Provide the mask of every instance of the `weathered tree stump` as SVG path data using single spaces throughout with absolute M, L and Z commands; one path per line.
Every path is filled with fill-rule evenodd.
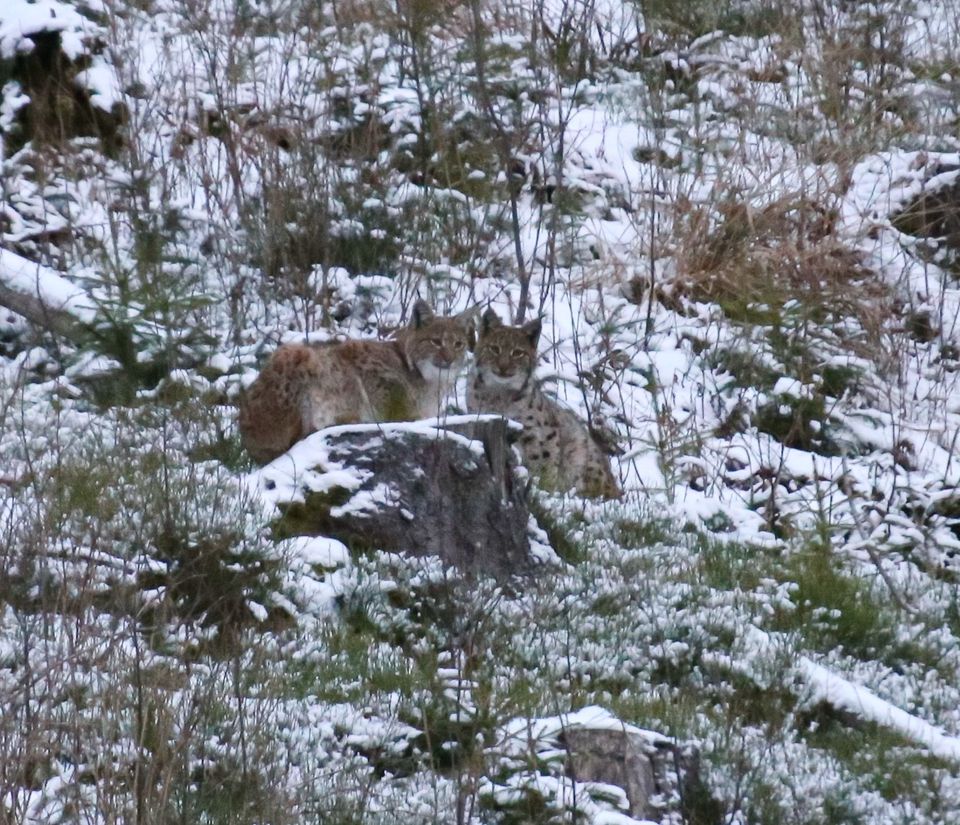
M 567 763 L 570 776 L 580 782 L 601 782 L 617 786 L 624 790 L 629 804 L 628 814 L 633 818 L 655 822 L 688 820 L 694 810 L 701 814 L 715 806 L 702 784 L 699 774 L 699 752 L 690 744 L 680 744 L 658 733 L 623 724 L 611 725 L 606 718 L 601 726 L 573 725 L 565 728 L 559 739 L 567 751 Z
M 946 167 L 940 164 L 931 165 L 926 180 L 918 193 L 890 217 L 891 221 L 898 230 L 914 237 L 935 239 L 954 251 L 960 250 L 960 183 L 951 173 L 957 172 L 957 167 L 953 165 Z
M 272 499 L 282 513 L 275 527 L 278 536 L 329 535 L 356 549 L 372 548 L 418 556 L 435 556 L 465 572 L 479 572 L 505 577 L 530 571 L 529 513 L 526 497 L 526 478 L 510 445 L 517 427 L 500 416 L 457 416 L 438 422 L 393 423 L 334 427 L 313 434 L 257 473 L 266 496 Z

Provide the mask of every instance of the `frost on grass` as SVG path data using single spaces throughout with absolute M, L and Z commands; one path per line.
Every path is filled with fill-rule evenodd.
M 135 820 L 144 810 L 182 821 L 334 818 L 364 822 L 502 821 L 507 801 L 529 818 L 578 812 L 595 822 L 623 821 L 616 788 L 571 789 L 555 753 L 518 766 L 501 733 L 599 705 L 627 723 L 700 744 L 707 784 L 725 822 L 945 822 L 960 809 L 956 770 L 958 654 L 957 265 L 948 195 L 957 191 L 956 3 L 830 3 L 786 9 L 756 4 L 646 4 L 644 14 L 613 4 L 479 5 L 480 51 L 471 9 L 390 8 L 229 5 L 16 2 L 0 9 L 0 55 L 5 73 L 47 33 L 74 64 L 77 95 L 51 101 L 58 124 L 76 101 L 127 112 L 119 147 L 94 135 L 29 134 L 24 115 L 40 102 L 6 79 L 0 92 L 3 179 L 0 278 L 95 327 L 88 341 L 53 342 L 7 311 L 0 318 L 0 537 L 3 595 L 0 668 L 2 812 L 24 822 Z M 542 379 L 586 421 L 616 435 L 623 505 L 543 497 L 536 553 L 552 563 L 535 589 L 519 594 L 482 579 L 466 589 L 440 564 L 381 554 L 355 560 L 333 539 L 271 541 L 272 500 L 359 487 L 357 473 L 335 467 L 313 472 L 317 436 L 252 476 L 235 439 L 233 402 L 266 353 L 281 342 L 389 335 L 419 294 L 447 312 L 481 302 L 515 319 L 526 276 L 527 317 L 544 316 Z M 88 390 L 118 365 L 140 373 L 123 406 L 109 407 Z M 170 362 L 193 365 L 158 384 Z

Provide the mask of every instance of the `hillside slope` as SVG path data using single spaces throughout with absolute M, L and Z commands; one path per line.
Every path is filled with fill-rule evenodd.
M 960 5 L 950 2 L 560 2 L 398 2 L 10 0 L 0 10 L 0 304 L 0 387 L 0 820 L 14 822 L 479 822 L 628 821 L 617 792 L 570 780 L 555 738 L 572 711 L 599 706 L 626 723 L 697 744 L 706 791 L 681 817 L 695 823 L 944 823 L 960 817 L 959 403 Z M 505 318 L 544 317 L 541 374 L 564 402 L 616 439 L 624 501 L 601 504 L 539 493 L 536 509 L 557 557 L 523 589 L 481 580 L 465 584 L 437 563 L 378 553 L 352 554 L 334 538 L 273 540 L 271 506 L 258 498 L 236 431 L 236 397 L 279 342 L 379 336 L 405 320 L 418 295 L 445 312 L 490 304 Z

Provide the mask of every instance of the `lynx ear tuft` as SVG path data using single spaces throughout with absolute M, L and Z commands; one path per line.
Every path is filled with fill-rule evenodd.
M 538 342 L 542 329 L 542 318 L 538 318 L 528 322 L 521 327 L 522 330 L 527 336 L 533 345 L 536 346 Z
M 419 328 L 430 321 L 434 319 L 434 312 L 427 302 L 420 298 L 413 306 L 410 325 L 415 329 Z
M 502 322 L 497 314 L 493 309 L 488 307 L 481 317 L 481 334 L 487 334 L 491 329 L 503 326 Z
M 478 319 L 480 315 L 480 306 L 475 306 L 462 312 L 456 316 L 456 319 L 468 333 L 472 341 L 475 337 L 478 326 Z

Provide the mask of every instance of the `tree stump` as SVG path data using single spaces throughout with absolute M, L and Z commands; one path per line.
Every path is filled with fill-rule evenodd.
M 278 536 L 323 535 L 337 538 L 353 549 L 378 549 L 418 556 L 435 556 L 465 572 L 481 572 L 501 578 L 529 572 L 531 565 L 526 477 L 510 445 L 519 428 L 500 416 L 472 415 L 437 421 L 339 426 L 316 432 L 257 473 L 262 490 L 282 512 L 275 528 Z
M 605 712 L 601 712 L 599 724 L 577 723 L 566 725 L 558 740 L 566 748 L 568 772 L 578 782 L 600 782 L 621 787 L 627 796 L 629 816 L 651 822 L 700 821 L 714 821 L 717 804 L 710 797 L 700 778 L 698 749 L 690 743 L 679 743 L 660 734 L 621 723 Z M 585 709 L 581 714 L 588 714 L 591 709 Z

